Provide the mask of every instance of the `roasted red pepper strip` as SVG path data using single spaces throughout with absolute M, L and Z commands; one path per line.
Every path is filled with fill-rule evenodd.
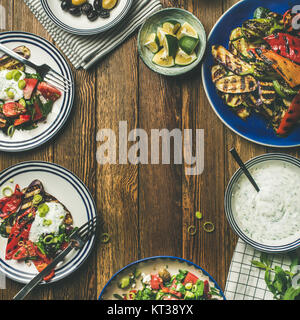
M 19 185 L 16 185 L 14 193 L 9 197 L 5 197 L 0 200 L 0 218 L 5 219 L 9 217 L 9 216 L 17 211 L 20 205 L 22 200 L 23 194 L 20 190 L 20 189 Z
M 159 290 L 160 288 L 160 286 L 163 282 L 161 278 L 157 275 L 155 275 L 151 274 L 151 278 L 150 283 L 152 289 L 155 290 Z
M 274 34 L 269 36 L 263 39 L 270 45 L 270 46 L 274 52 L 289 59 L 297 63 L 300 63 L 300 39 L 296 37 L 286 33 L 276 33 Z
M 280 125 L 276 132 L 278 135 L 283 136 L 289 133 L 289 132 L 294 126 L 300 118 L 300 90 L 299 92 L 294 98 L 288 110 L 281 121 Z
M 40 272 L 46 268 L 51 262 L 51 260 L 45 255 L 39 251 L 39 249 L 36 250 L 38 251 L 36 251 L 39 258 L 38 260 L 33 261 L 34 264 L 38 271 Z M 43 278 L 46 282 L 47 281 L 51 280 L 55 274 L 55 270 L 53 269 L 48 275 Z
M 26 241 L 28 240 L 30 228 L 35 215 L 35 210 L 34 208 L 30 208 L 27 210 L 21 215 L 17 218 L 16 222 L 12 228 L 12 229 L 7 242 L 6 253 L 6 259 L 9 260 L 13 258 L 13 256 L 19 248 L 19 242 L 22 241 Z

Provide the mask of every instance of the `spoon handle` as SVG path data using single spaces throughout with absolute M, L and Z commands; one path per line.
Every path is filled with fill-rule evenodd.
M 232 148 L 230 151 L 230 152 L 236 161 L 247 177 L 253 186 L 256 190 L 258 193 L 260 190 L 259 188 L 252 176 L 243 162 L 237 152 L 235 148 Z

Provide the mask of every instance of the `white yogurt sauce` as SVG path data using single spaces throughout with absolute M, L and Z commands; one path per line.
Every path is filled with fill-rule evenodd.
M 278 160 L 271 160 L 256 165 L 249 170 L 260 189 L 260 193 L 256 191 L 244 174 L 242 175 L 234 187 L 232 197 L 232 208 L 235 219 L 239 227 L 247 236 L 253 240 L 266 245 L 280 245 L 287 244 L 300 238 L 300 170 L 297 166 Z
M 44 203 L 49 207 L 49 210 L 45 217 L 40 217 L 39 213 L 37 212 L 33 223 L 30 229 L 29 238 L 30 241 L 36 242 L 38 241 L 40 236 L 44 234 L 50 234 L 52 233 L 57 234 L 59 231 L 59 227 L 61 226 L 66 215 L 66 212 L 63 207 L 60 203 L 52 202 L 48 202 Z M 51 225 L 45 225 L 44 221 L 46 221 L 44 220 L 51 221 Z
M 12 70 L 3 70 L 1 71 L 0 72 L 0 100 L 7 101 L 17 101 L 24 97 L 23 91 L 18 86 L 18 81 L 25 79 L 25 75 L 22 71 L 18 71 L 22 74 L 17 82 L 13 79 L 10 80 L 6 79 L 7 72 L 8 73 Z M 7 94 L 8 90 L 14 93 L 14 98 L 9 98 Z

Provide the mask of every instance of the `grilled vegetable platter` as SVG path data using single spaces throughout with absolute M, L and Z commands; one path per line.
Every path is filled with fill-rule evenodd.
M 283 138 L 288 136 L 299 125 L 300 115 L 300 31 L 292 28 L 292 21 L 295 17 L 291 10 L 284 12 L 275 12 L 265 7 L 257 7 L 252 18 L 244 21 L 241 25 L 232 30 L 229 38 L 227 47 L 216 44 L 212 44 L 211 51 L 215 63 L 211 68 L 211 78 L 217 92 L 227 106 L 237 116 L 246 121 L 254 114 L 261 116 L 265 121 L 265 126 L 273 129 L 276 135 Z
M 7 243 L 5 251 L 5 260 L 15 260 L 20 263 L 33 264 L 40 273 L 69 243 L 69 236 L 74 229 L 72 216 L 68 209 L 58 200 L 53 196 L 46 192 L 43 183 L 38 180 L 34 180 L 30 185 L 21 190 L 20 186 L 17 184 L 13 189 L 9 186 L 4 186 L 2 190 L 3 196 L 0 200 L 0 236 L 7 239 Z M 44 277 L 44 281 L 50 281 L 56 273 L 53 269 L 50 274 Z
M 40 122 L 45 122 L 48 115 L 52 110 L 53 105 L 56 100 L 60 99 L 62 93 L 58 89 L 50 85 L 43 80 L 39 74 L 33 73 L 28 73 L 24 65 L 18 61 L 4 54 L 0 59 L 0 129 L 6 135 L 12 137 L 16 130 L 32 130 L 36 128 Z M 30 49 L 25 46 L 19 46 L 14 49 L 15 52 L 28 59 L 31 55 Z

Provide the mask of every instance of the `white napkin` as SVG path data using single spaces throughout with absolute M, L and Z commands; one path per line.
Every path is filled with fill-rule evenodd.
M 108 32 L 101 33 L 97 35 L 87 36 L 81 36 L 68 33 L 56 26 L 47 16 L 42 7 L 40 0 L 24 0 L 26 4 L 52 37 L 59 47 L 69 59 L 76 69 L 81 68 L 88 69 L 106 55 L 118 46 L 143 23 L 146 18 L 162 7 L 160 0 L 134 0 L 131 8 L 123 24 L 122 22 Z
M 224 295 L 229 300 L 273 300 L 273 295 L 268 289 L 264 279 L 265 271 L 256 267 L 251 264 L 252 259 L 253 260 L 259 261 L 261 253 L 250 246 L 240 239 L 239 239 L 233 255 L 228 275 Z M 291 261 L 287 254 L 268 254 L 268 258 L 271 263 L 271 267 L 278 266 L 282 267 L 285 270 L 289 270 Z

